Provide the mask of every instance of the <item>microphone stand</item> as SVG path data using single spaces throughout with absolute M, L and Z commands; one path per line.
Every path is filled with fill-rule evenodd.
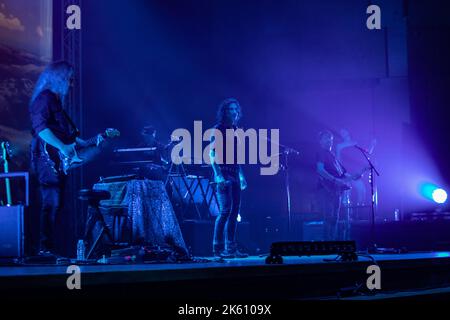
M 290 236 L 291 234 L 292 219 L 291 208 L 291 198 L 290 185 L 289 164 L 289 156 L 290 154 L 294 154 L 299 155 L 298 151 L 292 148 L 281 145 L 279 145 L 285 149 L 282 153 L 284 157 L 284 160 L 283 169 L 285 172 L 285 184 L 287 200 L 288 223 L 288 232 Z
M 375 202 L 374 177 L 374 172 L 377 176 L 381 176 L 371 161 L 369 157 L 368 152 L 364 149 L 356 145 L 355 146 L 356 148 L 361 151 L 361 152 L 367 161 L 369 165 L 370 169 L 369 180 L 370 180 L 371 192 L 371 217 L 370 244 L 368 250 L 369 253 L 377 253 L 377 246 L 375 242 L 375 208 L 376 204 Z
M 291 223 L 292 219 L 291 210 L 291 205 L 290 186 L 289 163 L 289 155 L 292 154 L 299 155 L 300 153 L 298 150 L 276 142 L 274 142 L 275 144 L 284 149 L 283 152 L 277 154 L 276 156 L 284 155 L 284 164 L 281 165 L 281 167 L 285 172 L 285 184 L 287 200 L 288 223 L 288 230 L 289 236 L 291 233 Z M 266 138 L 267 141 L 272 142 L 270 138 Z

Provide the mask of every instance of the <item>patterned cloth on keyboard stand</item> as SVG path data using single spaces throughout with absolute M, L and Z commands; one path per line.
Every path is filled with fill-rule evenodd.
M 175 214 L 172 205 L 166 192 L 163 181 L 143 180 L 131 180 L 126 182 L 104 183 L 95 184 L 94 189 L 109 190 L 112 196 L 110 200 L 105 200 L 101 202 L 101 207 L 116 206 L 120 205 L 128 208 L 128 216 L 131 217 L 131 225 L 133 237 L 133 243 L 141 243 L 153 245 L 166 246 L 171 244 L 167 241 L 170 237 L 174 244 L 187 252 L 186 246 Z

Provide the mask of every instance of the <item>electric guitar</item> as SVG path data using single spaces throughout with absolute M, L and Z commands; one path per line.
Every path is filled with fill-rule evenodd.
M 105 132 L 95 136 L 85 141 L 86 143 L 82 145 L 75 145 L 75 152 L 72 156 L 68 157 L 64 156 L 59 150 L 58 153 L 60 162 L 59 170 L 66 175 L 67 175 L 69 171 L 75 168 L 79 167 L 92 160 L 98 155 L 101 151 L 100 145 L 102 140 L 113 138 L 120 136 L 120 133 L 117 129 L 109 128 L 105 130 Z
M 337 181 L 333 181 L 323 180 L 325 186 L 329 191 L 334 192 L 337 194 L 341 194 L 346 191 L 352 189 L 352 182 L 361 179 L 364 174 L 365 173 L 370 170 L 370 167 L 364 167 L 359 173 L 355 174 L 346 175 L 339 178 L 337 178 Z
M 3 161 L 3 165 L 4 173 L 9 173 L 9 164 L 8 162 L 12 154 L 10 147 L 9 142 L 5 141 L 1 141 L 1 148 L 2 152 L 1 159 Z M 5 178 L 5 183 L 6 197 L 7 205 L 12 205 L 11 187 L 9 178 Z

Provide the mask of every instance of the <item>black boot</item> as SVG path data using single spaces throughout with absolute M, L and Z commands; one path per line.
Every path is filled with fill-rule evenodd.
M 235 259 L 236 258 L 247 258 L 249 255 L 246 253 L 240 252 L 237 248 L 234 252 Z
M 225 250 L 220 253 L 220 257 L 224 259 L 231 259 L 235 258 L 235 254 L 231 252 L 227 251 L 229 250 Z
M 214 244 L 213 247 L 213 253 L 214 257 L 218 258 L 222 258 L 222 256 L 221 255 L 224 250 L 224 245 L 220 245 Z
M 237 244 L 233 243 L 229 245 L 227 245 L 227 250 L 225 250 L 226 255 L 230 257 L 232 256 L 234 258 L 244 258 L 248 257 L 248 254 L 241 252 L 237 249 Z

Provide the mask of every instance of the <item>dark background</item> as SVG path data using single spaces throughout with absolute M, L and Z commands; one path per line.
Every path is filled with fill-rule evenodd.
M 325 129 L 333 130 L 339 143 L 339 129 L 346 128 L 361 146 L 368 147 L 372 139 L 378 139 L 373 159 L 381 174 L 377 182 L 379 205 L 377 220 L 393 220 L 395 208 L 405 215 L 411 212 L 436 209 L 436 205 L 420 193 L 419 186 L 428 182 L 447 189 L 449 183 L 447 117 L 449 96 L 450 52 L 449 7 L 446 1 L 396 0 L 373 1 L 353 0 L 293 1 L 219 0 L 165 1 L 153 0 L 113 1 L 82 1 L 82 29 L 70 32 L 81 37 L 81 43 L 74 46 L 82 52 L 81 63 L 80 92 L 70 111 L 86 138 L 108 127 L 118 127 L 123 135 L 113 146 L 134 146 L 139 143 L 141 127 L 151 123 L 158 129 L 158 139 L 165 143 L 175 128 L 192 129 L 194 120 L 202 120 L 205 129 L 213 125 L 217 106 L 223 98 L 232 96 L 240 101 L 244 114 L 242 125 L 247 128 L 280 128 L 280 143 L 299 149 L 300 155 L 290 157 L 292 212 L 295 219 L 314 218 L 316 177 L 314 170 L 318 131 Z M 25 1 L 4 1 L 1 11 L 6 18 L 17 17 L 24 28 L 11 30 L 3 24 L 0 30 L 0 138 L 9 140 L 14 148 L 10 170 L 27 170 L 30 134 L 27 107 L 35 80 L 48 61 L 52 49 L 54 61 L 60 59 L 63 51 L 62 28 L 66 17 L 62 2 L 55 0 L 53 4 L 53 29 L 45 27 L 50 23 L 50 6 L 42 1 L 32 5 Z M 259 176 L 259 166 L 245 166 L 249 187 L 244 196 L 241 216 L 251 224 L 241 226 L 259 246 L 267 246 L 267 230 L 279 229 L 277 236 L 282 237 L 287 221 L 285 174 L 282 170 L 275 176 Z M 74 184 L 69 190 L 66 214 L 62 217 L 60 234 L 67 242 L 68 253 L 72 252 L 83 226 L 83 214 L 75 193 L 79 187 L 90 187 L 99 177 L 126 172 L 111 164 L 111 154 L 105 154 L 101 159 L 83 168 L 82 185 Z M 375 3 L 381 7 L 382 30 L 366 29 L 366 7 Z M 38 217 L 38 194 L 34 191 L 27 215 L 33 239 L 37 237 Z M 355 149 L 346 150 L 346 165 L 350 171 L 357 171 L 365 162 Z M 71 182 L 80 182 L 78 173 L 72 175 Z M 22 198 L 21 190 L 14 190 L 14 198 Z M 411 234 L 403 233 L 398 238 L 411 238 Z M 53 33 L 53 49 L 48 46 Z M 371 202 L 368 193 L 365 202 Z
M 235 97 L 240 101 L 244 114 L 242 125 L 248 128 L 280 128 L 280 143 L 299 149 L 301 154 L 290 159 L 292 210 L 295 216 L 305 216 L 315 211 L 315 192 L 316 180 L 314 168 L 318 132 L 326 128 L 338 133 L 341 128 L 346 128 L 360 145 L 367 146 L 374 137 L 378 140 L 373 159 L 382 175 L 378 181 L 379 219 L 393 219 L 394 209 L 400 209 L 402 213 L 433 208 L 433 204 L 418 193 L 418 185 L 425 181 L 446 187 L 449 180 L 446 108 L 449 100 L 449 29 L 448 6 L 445 1 L 367 1 L 357 0 L 335 1 L 251 1 L 107 1 L 83 1 L 82 42 L 82 101 L 86 119 L 83 130 L 88 137 L 107 127 L 117 127 L 123 134 L 116 146 L 132 146 L 138 144 L 141 127 L 151 123 L 157 128 L 159 140 L 167 142 L 172 131 L 177 128 L 193 129 L 193 120 L 202 120 L 205 128 L 212 126 L 219 101 L 227 97 Z M 260 176 L 258 166 L 245 166 L 249 186 L 243 202 L 242 215 L 261 233 L 267 216 L 284 221 L 287 215 L 284 171 L 275 176 Z M 116 173 L 106 158 L 85 168 L 86 186 L 94 183 L 98 177 Z M 366 25 L 366 8 L 371 3 L 380 5 L 382 13 L 382 30 L 367 30 Z M 350 155 L 349 170 L 355 170 L 365 163 L 357 154 Z

